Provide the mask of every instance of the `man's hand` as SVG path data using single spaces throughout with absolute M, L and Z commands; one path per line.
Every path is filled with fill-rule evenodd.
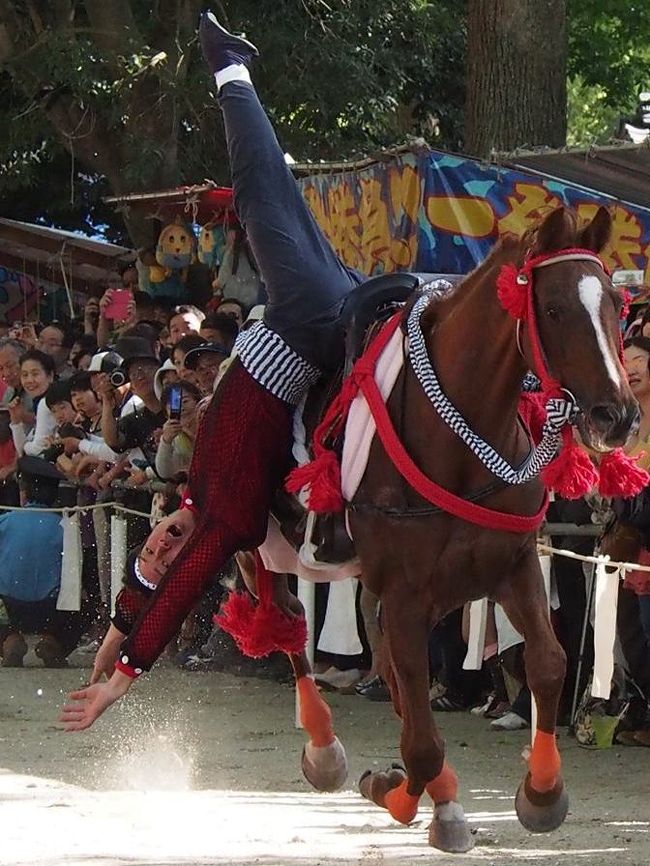
M 61 444 L 63 444 L 66 455 L 70 456 L 75 453 L 79 451 L 79 444 L 81 440 L 75 437 L 64 437 L 59 440 Z
M 105 312 L 110 303 L 112 298 L 113 290 L 109 288 L 103 294 L 99 301 L 99 311 L 101 318 L 106 319 Z
M 170 419 L 165 422 L 162 428 L 162 432 L 161 439 L 167 444 L 171 444 L 176 437 L 181 433 L 182 429 L 180 420 Z
M 96 683 L 80 690 L 70 693 L 69 697 L 72 702 L 64 706 L 59 720 L 64 723 L 64 729 L 68 732 L 81 731 L 89 728 L 104 711 L 123 696 L 133 683 L 133 679 L 120 671 L 115 670 L 107 683 Z
M 108 631 L 101 645 L 96 654 L 90 679 L 90 685 L 100 682 L 104 675 L 108 681 L 115 670 L 115 663 L 118 659 L 120 646 L 126 636 L 111 623 Z
M 114 407 L 116 400 L 116 389 L 112 384 L 107 373 L 101 373 L 97 375 L 94 389 L 99 396 L 103 403 L 107 402 L 112 407 Z

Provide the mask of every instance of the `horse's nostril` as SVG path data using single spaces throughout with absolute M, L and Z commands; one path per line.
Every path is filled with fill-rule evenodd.
M 621 418 L 621 413 L 617 406 L 609 404 L 601 404 L 593 407 L 589 413 L 592 424 L 604 430 L 608 430 L 617 425 Z

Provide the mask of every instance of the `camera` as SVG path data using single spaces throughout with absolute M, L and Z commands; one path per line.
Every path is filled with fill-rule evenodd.
M 117 388 L 122 386 L 127 383 L 128 379 L 126 374 L 123 370 L 118 368 L 112 371 L 109 375 L 109 379 L 112 385 Z

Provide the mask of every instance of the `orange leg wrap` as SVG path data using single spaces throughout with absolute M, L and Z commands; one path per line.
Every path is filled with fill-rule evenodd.
M 439 804 L 449 802 L 456 802 L 458 798 L 458 778 L 454 769 L 445 760 L 442 770 L 438 776 L 426 785 L 426 790 L 429 795 L 435 804 Z
M 552 790 L 556 783 L 561 770 L 561 760 L 554 733 L 549 733 L 537 730 L 529 762 L 529 770 L 531 775 L 530 784 L 535 791 L 542 793 Z
M 407 791 L 407 779 L 406 779 L 397 787 L 392 789 L 386 793 L 384 800 L 386 807 L 393 818 L 403 824 L 408 824 L 413 821 L 417 814 L 420 796 L 410 795 Z
M 320 694 L 314 681 L 308 676 L 304 676 L 297 679 L 296 683 L 300 699 L 300 716 L 302 725 L 309 735 L 314 746 L 319 747 L 329 746 L 335 738 L 332 722 L 331 710 Z

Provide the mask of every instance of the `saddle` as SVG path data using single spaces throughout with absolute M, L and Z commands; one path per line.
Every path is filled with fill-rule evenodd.
M 305 434 L 305 443 L 309 449 L 313 433 L 341 386 L 344 377 L 348 375 L 378 328 L 403 304 L 411 297 L 421 283 L 418 277 L 408 273 L 395 273 L 371 278 L 354 289 L 346 299 L 341 314 L 345 337 L 345 359 L 339 370 L 329 379 L 320 381 L 310 389 L 302 414 Z M 298 551 L 306 543 L 315 564 L 338 564 L 347 562 L 355 557 L 354 547 L 347 531 L 345 514 L 311 514 L 296 497 L 281 488 L 276 493 L 271 511 L 287 541 Z M 342 439 L 334 444 L 340 452 Z

